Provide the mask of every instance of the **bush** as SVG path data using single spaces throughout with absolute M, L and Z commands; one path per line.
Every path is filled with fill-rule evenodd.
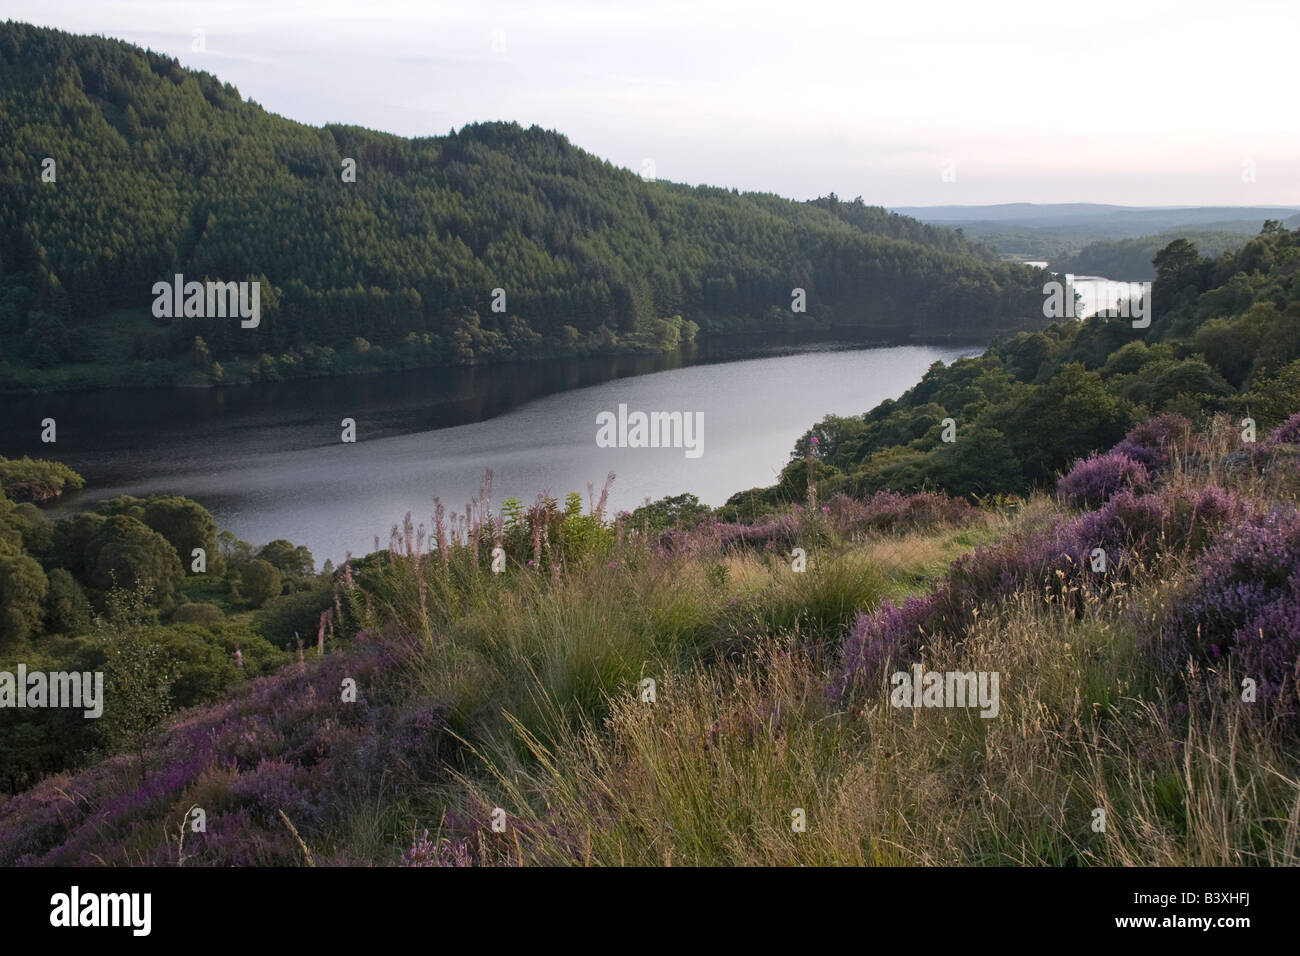
M 1300 412 L 1297 412 L 1267 436 L 1263 445 L 1270 448 L 1277 445 L 1286 444 L 1300 444 Z
M 257 614 L 253 625 L 255 630 L 277 646 L 293 640 L 296 631 L 307 642 L 314 642 L 318 629 L 321 612 L 333 607 L 333 592 L 328 584 L 313 587 L 309 590 L 293 593 L 271 601 Z
M 1126 456 L 1149 470 L 1163 468 L 1168 462 L 1172 452 L 1186 452 L 1192 432 L 1192 424 L 1187 418 L 1179 414 L 1170 412 L 1156 417 L 1133 428 L 1112 451 Z
M 29 639 L 39 631 L 44 615 L 44 603 L 48 588 L 47 578 L 39 563 L 25 555 L 0 555 L 0 646 L 10 645 Z
M 51 562 L 55 565 L 64 568 L 84 584 L 88 584 L 86 552 L 91 541 L 108 520 L 104 516 L 90 512 L 84 512 L 56 521 L 54 528 Z
M 1146 468 L 1123 453 L 1112 451 L 1099 455 L 1094 453 L 1086 459 L 1077 459 L 1069 473 L 1058 482 L 1057 489 L 1058 496 L 1062 502 L 1075 507 L 1098 507 L 1123 488 L 1142 490 L 1149 486 L 1150 479 Z
M 921 492 L 910 495 L 901 495 L 882 490 L 873 495 L 865 504 L 839 493 L 827 502 L 826 509 L 837 531 L 842 535 L 857 531 L 871 530 L 891 533 L 924 530 L 934 527 L 956 525 L 968 520 L 975 509 L 964 499 L 951 497 L 933 492 Z
M 88 583 L 104 592 L 116 587 L 132 591 L 144 590 L 150 592 L 155 602 L 165 604 L 170 599 L 174 585 L 183 578 L 183 570 L 175 551 L 165 538 L 137 519 L 124 515 L 115 515 L 104 521 L 87 545 L 85 553 Z
M 888 665 L 902 667 L 914 657 L 918 644 L 933 620 L 936 604 L 935 595 L 923 597 L 911 596 L 900 606 L 886 604 L 869 613 L 860 613 L 841 647 L 841 665 L 829 691 L 836 697 L 842 698 L 852 691 L 875 685 L 883 679 Z
M 1109 565 L 1123 569 L 1127 565 L 1150 564 L 1174 552 L 1196 554 L 1203 550 L 1220 530 L 1245 517 L 1250 510 L 1244 501 L 1219 487 L 1209 486 L 1198 490 L 1162 488 L 1158 493 L 1137 497 L 1128 489 L 1114 496 L 1100 509 L 1086 513 L 1067 525 L 1057 539 L 1056 547 L 1080 560 L 1097 547 L 1106 550 Z
M 281 574 L 278 569 L 263 559 L 253 559 L 243 571 L 240 578 L 240 590 L 246 602 L 255 607 L 261 607 L 273 598 L 280 595 L 282 586 Z
M 0 487 L 8 498 L 15 502 L 49 502 L 64 492 L 79 490 L 84 487 L 84 479 L 65 465 L 58 462 L 32 458 L 12 459 L 0 457 Z
M 1300 633 L 1300 514 L 1293 510 L 1245 519 L 1229 530 L 1197 561 L 1193 582 L 1175 604 L 1162 629 L 1159 657 L 1168 670 L 1178 672 L 1190 659 L 1203 663 L 1221 662 L 1228 654 L 1238 659 L 1238 677 L 1256 678 L 1261 700 L 1288 711 L 1294 710 Z
M 257 557 L 267 561 L 288 577 L 302 577 L 314 573 L 314 558 L 305 546 L 294 546 L 289 540 L 277 539 L 263 546 L 257 553 Z
M 1060 598 L 1073 593 L 1076 608 L 1080 587 L 1107 588 L 1130 575 L 1132 570 L 1161 561 L 1168 555 L 1200 552 L 1220 529 L 1246 517 L 1248 510 L 1243 502 L 1219 488 L 1211 487 L 1195 491 L 1165 491 L 1140 497 L 1125 489 L 1100 508 L 1033 533 L 1010 538 L 960 557 L 950 565 L 945 579 L 932 584 L 928 594 L 859 615 L 841 648 L 838 669 L 827 690 L 839 696 L 876 681 L 887 658 L 900 661 L 915 653 L 921 635 L 940 635 L 959 642 L 973 625 L 975 609 L 1001 600 L 1026 588 L 1040 594 L 1045 586 Z M 1099 576 L 1090 572 L 1090 556 L 1096 547 L 1106 551 L 1107 573 Z
M 146 499 L 123 496 L 100 503 L 96 510 L 104 516 L 125 515 L 140 521 L 166 539 L 184 566 L 190 567 L 193 549 L 202 548 L 205 552 L 208 569 L 219 573 L 222 569 L 222 555 L 218 545 L 216 522 L 209 512 L 194 500 L 178 496 L 153 495 Z
M 69 635 L 81 635 L 90 628 L 91 609 L 84 591 L 72 575 L 62 568 L 54 568 L 48 575 L 49 588 L 46 599 L 46 628 L 48 632 Z
M 220 608 L 213 604 L 196 602 L 179 605 L 172 616 L 172 621 L 177 624 L 190 624 L 214 630 L 224 623 L 225 617 Z

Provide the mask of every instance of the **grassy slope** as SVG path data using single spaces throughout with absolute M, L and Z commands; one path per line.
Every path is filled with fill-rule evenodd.
M 472 570 L 464 549 L 442 559 L 382 555 L 358 572 L 352 619 L 385 638 L 358 636 L 347 650 L 253 683 L 226 704 L 185 712 L 158 742 L 144 787 L 128 757 L 112 758 L 79 774 L 57 776 L 0 806 L 0 860 L 57 863 L 299 863 L 304 853 L 278 816 L 284 810 L 320 862 L 421 863 L 760 864 L 1295 864 L 1300 862 L 1300 774 L 1294 737 L 1239 699 L 1231 674 L 1209 673 L 1193 686 L 1221 690 L 1214 706 L 1200 706 L 1155 670 L 1140 650 L 1143 634 L 1185 583 L 1190 555 L 1176 554 L 1143 570 L 1103 600 L 1088 592 L 1065 606 L 1032 587 L 988 603 L 959 640 L 936 638 L 922 652 L 928 669 L 1000 672 L 1001 715 L 986 721 L 973 711 L 890 707 L 885 686 L 842 701 L 826 694 L 838 644 L 859 610 L 925 590 L 926 579 L 978 543 L 1012 538 L 1065 516 L 1062 505 L 1040 496 L 1000 512 L 976 512 L 958 526 L 934 525 L 901 532 L 851 531 L 825 518 L 800 524 L 796 540 L 810 555 L 806 573 L 791 571 L 787 541 L 724 554 L 710 528 L 671 554 L 629 530 L 560 570 L 539 574 L 517 564 L 500 577 Z M 1292 478 L 1237 489 L 1257 505 L 1296 500 Z M 207 810 L 208 830 L 177 841 L 177 826 L 194 804 Z M 1235 481 L 1229 475 L 1186 472 L 1169 479 L 1187 486 Z M 350 675 L 363 688 L 361 704 L 340 703 L 338 687 Z M 495 806 L 509 814 L 505 834 L 490 828 Z M 646 677 L 657 682 L 653 706 L 638 691 Z M 806 814 L 806 833 L 790 827 L 796 807 Z M 1106 830 L 1094 830 L 1097 809 L 1106 813 Z

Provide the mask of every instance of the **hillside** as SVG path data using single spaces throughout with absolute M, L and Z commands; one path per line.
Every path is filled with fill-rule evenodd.
M 1253 419 L 1257 432 L 1278 426 L 1300 407 L 1300 231 L 1289 231 L 1274 222 L 1242 247 L 1205 259 L 1187 239 L 1175 240 L 1156 254 L 1150 327 L 1134 329 L 1132 321 L 1106 312 L 1082 322 L 1071 319 L 999 341 L 978 357 L 933 367 L 912 390 L 859 416 L 829 416 L 798 440 L 777 486 L 738 493 L 728 503 L 734 514 L 754 514 L 801 497 L 807 481 L 806 457 L 814 453 L 817 478 L 827 491 L 862 496 L 885 490 L 904 492 L 932 488 L 963 496 L 1021 494 L 1050 485 L 1076 459 L 1117 443 L 1138 422 L 1161 413 L 1177 413 L 1195 421 L 1208 414 L 1225 413 Z M 944 441 L 944 420 L 952 419 L 952 441 Z
M 1053 272 L 1062 274 L 1106 276 L 1121 281 L 1149 281 L 1155 278 L 1154 257 L 1162 249 L 1179 238 L 1185 239 L 1193 244 L 1204 258 L 1215 258 L 1224 252 L 1240 247 L 1252 238 L 1254 233 L 1220 231 L 1179 230 L 1180 231 L 1128 239 L 1109 239 L 1090 242 L 1075 253 L 1050 260 L 1048 267 Z
M 221 532 L 201 505 L 178 498 L 118 499 L 52 522 L 34 505 L 0 501 L 0 667 L 107 671 L 103 720 L 6 709 L 0 746 L 11 797 L 0 805 L 0 864 L 397 864 L 425 866 L 549 864 L 1296 865 L 1299 861 L 1300 511 L 1300 234 L 1272 226 L 1241 249 L 1207 261 L 1180 239 L 1159 252 L 1150 328 L 1106 315 L 1017 336 L 973 359 L 937 366 L 900 401 L 815 426 L 797 446 L 781 483 L 710 510 L 687 494 L 608 516 L 605 498 L 491 502 L 490 478 L 468 513 L 394 525 L 388 549 L 317 573 L 310 555 L 284 540 L 255 549 Z M 927 673 L 984 675 L 978 701 L 935 711 L 898 692 L 918 667 Z M 77 480 L 50 463 L 22 461 L 5 466 L 20 485 Z M 199 543 L 215 558 L 202 574 L 179 563 Z M 206 828 L 179 829 L 196 807 Z M 955 442 L 942 441 L 943 417 L 954 418 Z
M 1128 435 L 1125 448 L 1148 464 L 1108 484 L 1081 467 L 1051 497 L 1039 495 L 983 509 L 935 494 L 832 497 L 749 526 L 717 521 L 683 501 L 610 520 L 598 506 L 504 503 L 499 526 L 486 505 L 469 526 L 395 529 L 390 547 L 336 573 L 318 644 L 293 662 L 262 657 L 260 678 L 245 658 L 235 671 L 221 619 L 179 627 L 190 643 L 220 641 L 224 651 L 204 667 L 229 671 L 216 700 L 137 727 L 135 747 L 46 778 L 0 804 L 0 865 L 249 865 L 1292 865 L 1299 863 L 1296 655 L 1300 623 L 1299 415 L 1246 451 L 1232 422 L 1221 419 L 1200 431 L 1169 417 Z M 181 645 L 130 617 L 108 621 L 105 647 L 139 648 L 133 701 L 166 693 L 156 654 Z M 971 697 L 947 708 L 898 689 L 915 671 L 972 675 Z M 138 711 L 110 694 L 103 720 Z M 489 571 L 493 542 L 508 555 L 503 574 Z M 111 681 L 123 681 L 121 659 L 107 663 Z
M 849 329 L 885 340 L 986 337 L 997 331 L 1042 325 L 1036 272 L 999 262 L 957 234 L 832 197 L 811 204 L 711 187 L 651 182 L 578 149 L 557 133 L 505 123 L 477 124 L 443 135 L 409 140 L 353 126 L 309 127 L 268 113 L 217 78 L 126 43 L 8 22 L 0 26 L 0 133 L 7 145 L 0 163 L 0 388 L 120 384 L 203 384 L 636 348 L 674 348 L 697 327 L 704 333 L 750 329 Z M 255 329 L 216 318 L 154 318 L 154 283 L 179 273 L 188 281 L 259 281 L 261 316 Z M 793 288 L 807 290 L 806 312 L 791 312 Z

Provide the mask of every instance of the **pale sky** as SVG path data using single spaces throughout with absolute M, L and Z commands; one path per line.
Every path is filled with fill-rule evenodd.
M 772 192 L 801 200 L 833 192 L 885 206 L 1014 202 L 1104 202 L 1137 205 L 1300 205 L 1300 115 L 1294 101 L 1300 3 L 1295 0 L 1092 0 L 1070 4 L 1038 0 L 843 0 L 685 0 L 496 0 L 463 4 L 428 0 L 88 0 L 0 0 L 0 16 L 81 33 L 102 33 L 176 56 L 184 65 L 214 73 L 272 112 L 312 125 L 341 121 L 410 136 L 443 134 L 472 121 L 511 120 L 558 130 L 583 149 L 640 173 L 648 158 L 658 178 Z M 206 50 L 195 51 L 194 30 L 203 30 Z

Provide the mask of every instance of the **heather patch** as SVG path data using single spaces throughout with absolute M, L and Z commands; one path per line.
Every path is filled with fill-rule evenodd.
M 1159 659 L 1167 669 L 1177 671 L 1190 660 L 1203 664 L 1222 664 L 1231 655 L 1237 676 L 1256 680 L 1262 702 L 1289 712 L 1295 711 L 1297 678 L 1297 657 L 1300 650 L 1300 514 L 1290 508 L 1239 522 L 1206 551 L 1195 565 L 1193 578 L 1172 609 L 1160 633 Z
M 1057 484 L 1058 495 L 1064 503 L 1077 507 L 1098 507 L 1122 489 L 1143 490 L 1151 484 L 1148 472 L 1144 466 L 1123 453 L 1113 451 L 1100 455 L 1095 454 L 1086 459 L 1077 459 L 1068 473 Z

